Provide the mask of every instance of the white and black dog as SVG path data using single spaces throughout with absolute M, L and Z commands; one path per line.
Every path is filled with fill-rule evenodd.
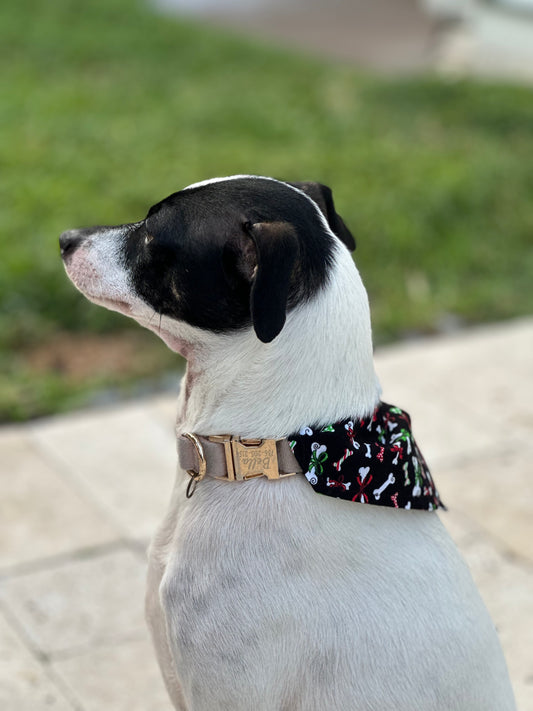
M 466 567 L 435 512 L 368 505 L 363 492 L 355 502 L 316 494 L 303 474 L 275 480 L 257 476 L 246 482 L 222 481 L 179 469 L 170 508 L 151 546 L 146 610 L 163 676 L 176 710 L 202 711 L 511 711 L 515 706 L 502 652 L 493 626 Z M 121 226 L 71 230 L 60 236 L 61 252 L 69 277 L 89 300 L 129 316 L 154 332 L 189 361 L 179 400 L 177 432 L 206 437 L 225 434 L 246 438 L 279 439 L 339 422 L 368 422 L 379 403 L 379 386 L 374 372 L 368 299 L 351 255 L 355 241 L 334 208 L 330 190 L 314 183 L 291 184 L 263 177 L 236 176 L 193 184 L 152 207 L 143 221 Z M 391 474 L 377 495 L 394 479 Z

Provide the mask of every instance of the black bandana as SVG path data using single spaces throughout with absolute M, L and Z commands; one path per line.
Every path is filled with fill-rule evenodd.
M 319 493 L 352 501 L 399 508 L 433 510 L 443 506 L 425 461 L 412 435 L 410 416 L 401 409 L 381 402 L 370 417 L 355 422 L 344 421 L 318 429 L 307 427 L 288 438 L 291 447 L 311 486 Z

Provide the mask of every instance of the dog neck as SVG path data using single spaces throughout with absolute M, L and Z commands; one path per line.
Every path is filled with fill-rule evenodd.
M 365 417 L 373 411 L 379 399 L 379 391 L 373 365 L 370 319 L 367 295 L 351 256 L 345 248 L 339 245 L 330 281 L 311 301 L 291 311 L 282 332 L 270 344 L 261 343 L 251 330 L 227 334 L 202 333 L 200 338 L 191 338 L 187 349 L 188 365 L 180 395 L 177 425 L 178 432 L 189 431 L 207 435 L 225 433 L 249 437 L 279 438 L 298 430 L 304 425 L 334 422 L 350 417 Z

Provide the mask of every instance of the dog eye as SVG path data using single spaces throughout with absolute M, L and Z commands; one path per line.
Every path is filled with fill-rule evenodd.
M 145 245 L 147 245 L 154 239 L 153 235 L 149 234 L 148 233 L 145 237 L 144 241 Z

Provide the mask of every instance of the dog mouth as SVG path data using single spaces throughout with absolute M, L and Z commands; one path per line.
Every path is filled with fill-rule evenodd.
M 81 248 L 63 257 L 64 266 L 69 278 L 77 289 L 90 301 L 95 304 L 128 316 L 132 316 L 133 306 L 130 302 L 121 297 L 117 284 L 110 280 L 103 279 L 100 270 L 96 268 L 92 260 L 85 249 Z
M 132 316 L 132 304 L 122 299 L 93 290 L 89 287 L 95 286 L 95 279 L 90 279 L 82 278 L 79 273 L 71 273 L 66 264 L 67 273 L 74 286 L 90 301 L 95 304 L 128 316 Z

